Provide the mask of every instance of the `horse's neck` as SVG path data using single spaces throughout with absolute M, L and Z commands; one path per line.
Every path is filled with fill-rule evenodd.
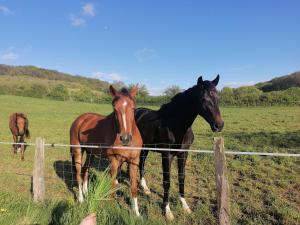
M 174 108 L 171 113 L 171 115 L 169 115 L 165 118 L 168 122 L 168 125 L 172 128 L 176 130 L 183 131 L 185 134 L 185 132 L 188 128 L 192 126 L 193 123 L 197 116 L 197 112 L 193 103 L 193 99 L 190 99 L 186 101 L 181 101 L 184 103 L 178 109 Z
M 105 119 L 109 120 L 111 121 L 111 125 L 113 128 L 113 132 L 116 134 L 120 133 L 119 132 L 119 126 L 115 118 L 116 118 L 115 112 L 112 112 L 112 113 L 106 116 Z

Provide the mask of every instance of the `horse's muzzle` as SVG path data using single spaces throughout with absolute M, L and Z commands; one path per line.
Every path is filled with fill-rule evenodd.
M 120 138 L 121 142 L 123 146 L 127 146 L 131 144 L 132 139 L 132 135 L 130 134 L 123 134 L 125 135 L 121 135 Z
M 219 132 L 223 129 L 224 125 L 224 121 L 220 121 L 222 122 L 215 123 L 211 125 L 211 128 L 213 132 Z

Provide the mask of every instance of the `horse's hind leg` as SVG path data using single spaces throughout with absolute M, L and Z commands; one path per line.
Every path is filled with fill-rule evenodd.
M 16 144 L 14 144 L 12 145 L 14 154 L 17 154 L 17 146 L 19 145 Z M 14 135 L 13 134 L 13 139 L 14 143 L 17 143 L 18 141 L 18 136 Z
M 182 153 L 178 155 L 178 180 L 179 186 L 180 200 L 182 204 L 182 206 L 185 212 L 189 214 L 191 213 L 191 211 L 184 197 L 185 178 L 185 169 L 186 161 L 188 154 L 188 152 L 182 152 Z
M 163 204 L 163 210 L 166 217 L 169 221 L 174 219 L 174 217 L 169 205 L 169 197 L 170 181 L 171 165 L 173 157 L 169 152 L 165 153 L 162 153 L 162 158 L 163 176 L 163 187 L 164 191 Z
M 25 145 L 19 145 L 20 150 L 21 154 L 21 159 L 24 160 Z M 24 136 L 20 136 L 20 141 L 18 142 L 23 143 L 24 143 Z
M 132 201 L 132 206 L 134 211 L 137 216 L 140 216 L 138 204 L 137 199 L 138 188 L 137 185 L 137 178 L 138 172 L 139 158 L 136 159 L 138 160 L 134 160 L 129 163 L 129 171 L 131 187 L 131 191 L 133 202 Z
M 83 201 L 82 184 L 81 172 L 82 166 L 82 156 L 81 149 L 78 147 L 72 147 L 72 152 L 71 150 L 72 157 L 74 161 L 73 162 L 75 165 L 76 180 L 78 185 L 78 194 L 77 198 L 80 203 L 84 202 Z
M 144 177 L 145 171 L 145 163 L 147 156 L 149 152 L 148 150 L 142 150 L 140 156 L 139 171 L 140 169 L 140 183 L 142 187 L 144 192 L 146 195 L 150 195 L 151 193 L 151 192 L 147 185 L 146 181 Z
M 83 194 L 86 195 L 88 194 L 88 178 L 89 174 L 90 166 L 94 159 L 94 154 L 92 152 L 86 151 L 86 160 L 82 170 L 83 176 Z

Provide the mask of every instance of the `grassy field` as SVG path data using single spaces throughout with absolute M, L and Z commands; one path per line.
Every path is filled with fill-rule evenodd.
M 31 146 L 25 153 L 25 162 L 20 161 L 20 155 L 14 156 L 11 151 L 11 146 L 0 145 L 0 171 L 0 224 L 77 224 L 87 211 L 75 204 L 73 193 L 74 189 L 71 182 L 69 148 L 47 148 L 45 153 L 46 163 L 45 167 L 46 177 L 46 202 L 42 204 L 34 204 L 31 200 L 31 180 L 34 150 Z M 227 156 L 231 194 L 232 224 L 300 224 L 300 160 L 296 158 L 237 156 Z M 300 107 L 258 107 L 254 108 L 221 108 L 225 126 L 221 134 L 213 134 L 208 125 L 202 118 L 198 117 L 193 126 L 195 140 L 192 149 L 212 149 L 212 138 L 216 135 L 225 137 L 225 148 L 237 150 L 300 153 Z M 109 114 L 113 108 L 109 105 L 92 104 L 73 102 L 64 102 L 30 98 L 0 95 L 0 141 L 12 141 L 8 125 L 8 117 L 10 113 L 18 111 L 26 112 L 30 121 L 31 139 L 27 142 L 34 142 L 36 137 L 44 137 L 47 143 L 68 143 L 70 123 L 82 112 L 98 112 L 104 114 Z M 216 224 L 216 210 L 215 181 L 212 156 L 200 154 L 191 154 L 188 159 L 186 171 L 186 188 L 187 200 L 193 211 L 192 215 L 184 215 L 178 199 L 176 168 L 176 163 L 172 165 L 171 205 L 175 218 L 174 224 Z M 100 224 L 165 224 L 164 218 L 161 214 L 162 192 L 162 180 L 160 155 L 151 152 L 146 163 L 147 179 L 152 192 L 150 197 L 140 194 L 140 206 L 143 219 L 137 219 L 130 212 L 128 181 L 125 171 L 125 166 L 121 177 L 124 188 L 118 191 L 118 197 L 114 200 L 102 202 L 97 207 L 98 218 L 101 218 Z M 102 174 L 104 169 L 96 160 L 94 164 L 94 172 Z

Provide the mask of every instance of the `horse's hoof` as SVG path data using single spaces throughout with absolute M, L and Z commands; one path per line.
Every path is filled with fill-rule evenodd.
M 79 196 L 77 199 L 79 203 L 83 203 L 84 199 L 83 200 L 83 196 Z
M 151 195 L 151 193 L 150 189 L 144 189 L 144 193 L 147 195 Z
M 192 212 L 190 208 L 188 206 L 187 208 L 183 208 L 184 212 L 184 213 L 189 214 L 193 213 Z
M 171 212 L 166 212 L 165 216 L 167 221 L 173 221 L 174 219 L 173 213 L 170 211 Z

